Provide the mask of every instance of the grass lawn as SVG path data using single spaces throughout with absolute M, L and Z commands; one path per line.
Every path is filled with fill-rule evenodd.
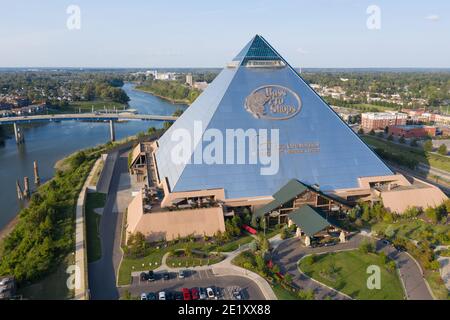
M 438 271 L 431 271 L 427 270 L 426 272 L 425 270 L 425 278 L 427 281 L 436 298 L 440 300 L 449 300 L 450 298 L 449 292 L 446 287 Z
M 360 103 L 362 104 L 355 104 L 351 105 L 351 108 L 359 109 L 360 110 L 374 110 L 376 109 L 380 112 L 387 110 L 394 110 L 394 108 L 385 106 L 373 105 L 375 104 Z
M 94 173 L 91 181 L 91 185 L 96 186 L 100 177 L 100 175 L 103 169 L 104 165 L 104 161 L 102 160 L 100 160 L 100 162 L 96 169 Z
M 388 227 L 395 233 L 395 236 L 419 241 L 423 240 L 427 240 L 435 244 L 450 245 L 450 225 L 435 225 L 427 223 L 421 220 L 415 220 L 413 221 L 402 221 L 395 223 L 390 224 L 383 222 L 379 222 L 371 226 L 371 230 L 376 232 L 383 231 L 385 234 Z
M 187 245 L 192 249 L 207 252 L 213 252 L 218 250 L 221 252 L 228 252 L 236 250 L 241 245 L 251 242 L 254 238 L 251 236 L 242 236 L 242 237 L 219 246 L 214 244 L 201 242 L 180 242 L 165 248 L 162 247 L 158 249 L 155 247 L 151 249 L 147 256 L 139 258 L 124 257 L 119 269 L 118 284 L 121 285 L 125 285 L 130 284 L 131 278 L 131 272 L 136 271 L 152 270 L 160 266 L 162 261 L 164 254 L 173 250 L 184 249 Z
M 96 100 L 92 101 L 77 101 L 71 102 L 68 106 L 62 107 L 52 107 L 49 113 L 57 114 L 62 113 L 79 113 L 79 112 L 83 113 L 92 112 L 92 107 L 96 111 L 105 110 L 105 106 L 107 110 L 114 110 L 115 107 L 117 110 L 122 111 L 127 108 L 127 105 L 120 103 L 107 100 Z
M 100 239 L 99 230 L 101 215 L 97 214 L 93 209 L 99 208 L 103 208 L 105 204 L 106 200 L 106 195 L 101 193 L 88 193 L 87 195 L 85 211 L 86 219 L 87 248 L 88 258 L 89 263 L 99 260 L 101 257 L 101 243 Z
M 174 253 L 167 257 L 166 264 L 172 267 L 193 267 L 198 266 L 211 265 L 222 261 L 224 257 L 220 255 L 209 255 L 207 254 L 203 255 L 196 252 L 193 252 L 191 256 L 185 256 L 185 250 L 181 249 L 174 252 Z
M 404 294 L 401 282 L 396 271 L 391 273 L 385 268 L 381 259 L 378 255 L 371 253 L 365 254 L 357 250 L 346 251 L 321 255 L 316 256 L 316 261 L 311 264 L 305 263 L 305 259 L 299 261 L 299 266 L 300 270 L 309 276 L 350 296 L 355 299 L 368 300 L 398 300 L 403 299 Z M 368 266 L 375 265 L 380 266 L 381 274 L 381 289 L 368 290 L 367 286 L 367 279 L 369 275 L 366 272 Z
M 211 251 L 230 252 L 238 249 L 240 245 L 244 245 L 249 243 L 254 240 L 254 237 L 247 235 L 248 236 L 244 236 L 232 241 L 220 246 L 214 247 L 210 247 L 212 248 L 208 251 Z
M 271 286 L 274 292 L 278 299 L 279 300 L 300 300 L 298 296 L 293 292 L 291 292 L 286 289 L 279 284 L 278 283 L 276 284 Z
M 382 140 L 376 137 L 366 135 L 361 137 L 366 143 L 376 148 L 380 148 L 390 153 L 400 155 L 404 155 L 405 157 L 414 159 L 421 163 L 449 172 L 450 172 L 450 157 L 444 156 L 439 155 L 434 153 L 426 152 L 423 150 L 416 148 L 410 147 L 406 145 L 401 145 L 387 141 Z
M 73 254 L 71 254 L 58 266 L 57 270 L 41 280 L 31 285 L 22 287 L 18 290 L 18 294 L 23 296 L 24 299 L 53 300 L 59 300 L 72 299 L 74 296 L 74 290 L 69 290 L 66 283 L 70 275 L 66 271 L 67 267 L 74 264 L 75 259 Z

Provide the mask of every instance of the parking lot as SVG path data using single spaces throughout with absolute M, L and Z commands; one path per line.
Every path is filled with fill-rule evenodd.
M 141 280 L 138 273 L 133 276 L 131 285 L 125 288 L 121 288 L 121 292 L 128 290 L 134 296 L 139 296 L 143 293 L 148 293 L 150 292 L 157 293 L 161 291 L 172 292 L 179 291 L 183 288 L 191 288 L 198 287 L 205 288 L 210 287 L 214 289 L 218 288 L 221 293 L 219 299 L 229 300 L 233 299 L 233 292 L 235 289 L 239 290 L 243 299 L 248 300 L 263 300 L 264 297 L 258 286 L 251 280 L 245 277 L 239 276 L 215 276 L 211 270 L 185 270 L 185 278 L 179 278 L 177 273 L 173 272 L 169 272 L 169 280 L 163 279 L 163 272 L 155 273 L 155 280 L 150 282 Z

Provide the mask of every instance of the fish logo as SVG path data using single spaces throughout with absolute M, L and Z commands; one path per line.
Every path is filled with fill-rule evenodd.
M 302 103 L 299 95 L 289 88 L 277 85 L 265 85 L 267 86 L 262 86 L 254 90 L 246 97 L 244 105 L 245 109 L 257 119 L 281 120 L 285 120 L 293 117 L 300 112 Z

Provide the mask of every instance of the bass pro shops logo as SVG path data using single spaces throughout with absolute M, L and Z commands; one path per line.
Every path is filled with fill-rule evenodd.
M 280 120 L 285 120 L 293 117 L 301 111 L 301 101 L 299 96 L 293 91 L 285 87 L 276 85 L 267 85 L 258 88 L 251 92 L 249 96 L 245 99 L 245 109 L 255 117 L 259 119 Z

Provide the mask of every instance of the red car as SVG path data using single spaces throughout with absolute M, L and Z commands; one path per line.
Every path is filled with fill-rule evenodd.
M 188 288 L 182 288 L 183 299 L 186 300 L 191 300 L 191 294 Z
M 199 292 L 198 288 L 192 288 L 190 292 L 191 294 L 192 300 L 199 300 L 200 296 L 199 298 Z

